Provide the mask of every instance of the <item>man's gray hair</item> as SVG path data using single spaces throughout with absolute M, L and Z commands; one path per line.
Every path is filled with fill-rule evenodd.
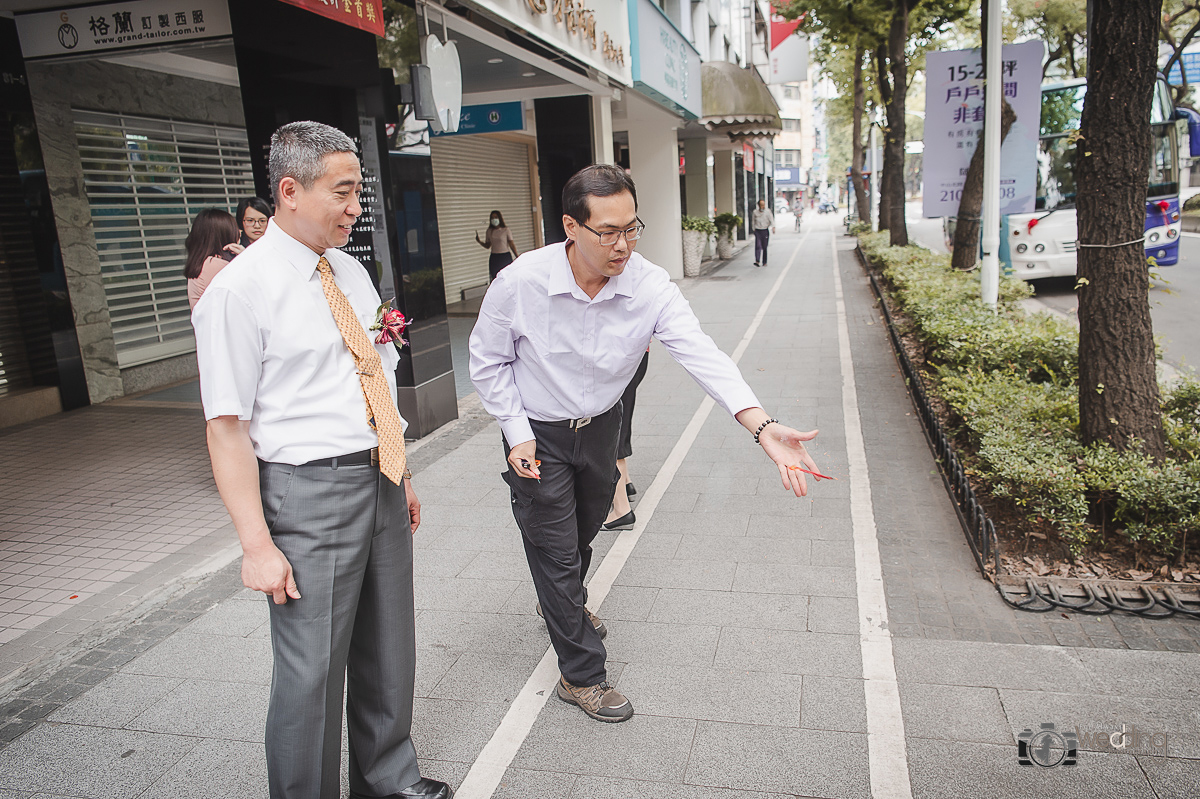
M 283 125 L 272 134 L 269 161 L 269 178 L 276 207 L 280 204 L 279 183 L 285 177 L 291 177 L 306 189 L 311 189 L 314 184 L 326 171 L 325 156 L 338 153 L 357 154 L 357 148 L 352 139 L 340 130 L 321 123 L 310 121 L 300 121 Z

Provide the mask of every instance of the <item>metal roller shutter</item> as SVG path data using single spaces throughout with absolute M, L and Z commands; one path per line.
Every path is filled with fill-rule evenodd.
M 518 251 L 523 253 L 535 247 L 534 213 L 529 166 L 529 145 L 477 135 L 453 137 L 434 137 L 431 143 L 432 163 L 447 303 L 460 301 L 462 290 L 486 285 L 488 281 L 488 251 L 475 242 L 476 230 L 482 237 L 492 210 L 499 210 L 512 232 Z
M 183 270 L 185 259 L 184 242 L 194 216 L 203 209 L 217 207 L 233 212 L 240 198 L 255 194 L 246 131 L 239 128 L 75 110 L 73 114 L 84 178 L 119 364 L 123 368 L 190 352 L 195 348 Z

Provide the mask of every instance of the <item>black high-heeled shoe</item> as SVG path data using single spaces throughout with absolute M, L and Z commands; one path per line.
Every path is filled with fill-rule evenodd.
M 627 496 L 631 497 L 637 494 L 637 491 L 633 484 L 630 482 L 626 484 L 626 488 Z
M 630 512 L 619 518 L 611 522 L 607 522 L 603 524 L 604 529 L 608 530 L 623 529 L 631 528 L 636 523 L 636 518 L 632 509 Z

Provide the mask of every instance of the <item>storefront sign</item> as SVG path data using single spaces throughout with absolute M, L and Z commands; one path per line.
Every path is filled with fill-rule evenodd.
M 701 72 L 701 59 L 699 53 L 677 29 L 659 7 L 649 0 L 629 0 L 629 25 L 632 42 L 632 76 L 635 88 L 688 119 L 698 118 L 702 111 Z
M 53 57 L 80 53 L 110 51 L 178 43 L 228 36 L 232 34 L 227 3 L 223 0 L 133 0 L 18 15 L 16 19 L 23 55 L 27 59 Z
M 311 11 L 325 17 L 369 32 L 381 37 L 385 35 L 385 30 L 382 9 L 382 0 L 282 0 L 282 2 Z
M 797 186 L 801 185 L 801 172 L 800 168 L 794 167 L 776 167 L 774 170 L 774 178 L 777 188 L 782 188 L 786 186 Z
M 744 142 L 742 146 L 743 166 L 745 171 L 750 172 L 755 172 L 755 151 L 752 145 Z
M 777 84 L 808 81 L 809 44 L 807 36 L 795 34 L 801 20 L 787 20 L 776 12 L 776 7 L 771 5 L 769 76 L 768 83 Z
M 924 159 L 924 186 L 923 213 L 926 218 L 957 215 L 966 173 L 974 150 L 983 143 L 984 83 L 979 49 L 928 53 L 924 141 L 926 153 L 937 153 L 937 157 Z M 1002 92 L 1016 114 L 1016 121 L 1001 146 L 1000 180 L 1001 215 L 1034 211 L 1038 163 L 1043 45 L 1039 40 L 1019 44 L 1002 46 Z
M 625 0 L 589 0 L 560 0 L 472 0 L 471 5 L 484 9 L 625 85 L 631 84 L 629 25 Z
M 439 133 L 434 135 L 443 136 L 524 130 L 524 111 L 522 101 L 513 102 L 466 106 L 462 107 L 458 130 L 454 133 Z

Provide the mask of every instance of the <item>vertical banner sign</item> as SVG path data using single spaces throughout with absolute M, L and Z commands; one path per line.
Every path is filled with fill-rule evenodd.
M 777 13 L 776 7 L 771 5 L 769 76 L 768 84 L 779 84 L 806 81 L 808 72 L 809 44 L 807 37 L 795 33 L 802 20 L 787 20 Z
M 956 216 L 967 170 L 975 148 L 983 146 L 984 84 L 980 49 L 928 53 L 927 62 L 923 212 L 924 217 Z M 1002 70 L 1003 95 L 1016 114 L 1016 120 L 1001 148 L 1000 215 L 1033 212 L 1035 204 L 1043 48 L 1041 40 L 1002 47 Z
M 333 20 L 374 34 L 381 37 L 385 35 L 384 21 L 382 11 L 382 0 L 280 0 L 286 3 L 312 12 Z

